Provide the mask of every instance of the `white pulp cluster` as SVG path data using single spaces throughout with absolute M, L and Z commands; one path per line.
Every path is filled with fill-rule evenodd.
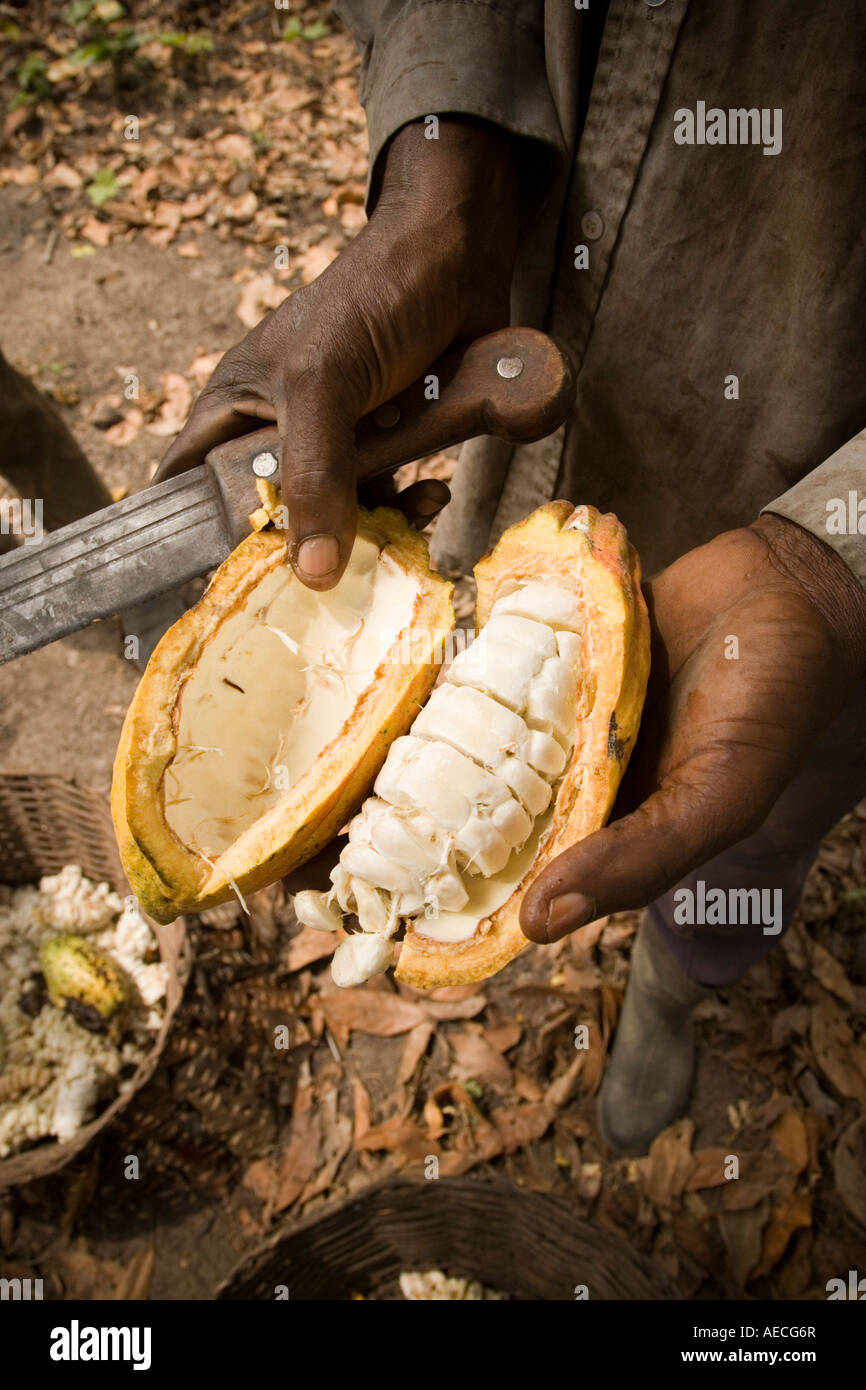
M 362 930 L 338 945 L 331 973 L 338 985 L 354 985 L 387 968 L 393 958 L 393 938 L 402 921 L 410 918 L 418 931 L 442 913 L 459 912 L 469 901 L 466 876 L 496 877 L 530 838 L 536 818 L 546 812 L 573 745 L 582 620 L 578 596 L 553 581 L 534 580 L 497 599 L 486 626 L 472 645 L 458 655 L 405 736 L 394 741 L 368 800 L 349 826 L 349 839 L 331 876 L 334 888 L 327 894 L 308 891 L 297 894 L 293 903 L 300 922 L 319 929 L 336 930 L 344 913 L 356 913 Z
M 42 1138 L 71 1139 L 92 1117 L 101 1100 L 105 1105 L 129 1084 L 122 1076 L 140 1063 L 152 1047 L 162 1021 L 168 973 L 166 964 L 146 960 L 155 944 L 152 932 L 133 901 L 124 902 L 107 884 L 92 884 L 77 865 L 66 865 L 58 875 L 44 877 L 38 885 L 11 889 L 0 887 L 0 1159 Z M 40 970 L 39 945 L 42 939 L 67 931 L 83 935 L 111 956 L 135 982 L 139 998 L 123 1040 L 115 1040 L 109 1033 L 89 1033 L 69 1013 L 46 1001 L 34 1018 L 21 1010 L 18 1002 Z

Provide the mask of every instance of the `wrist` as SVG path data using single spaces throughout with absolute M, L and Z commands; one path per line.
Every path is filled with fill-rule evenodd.
M 842 661 L 848 666 L 852 683 L 863 677 L 866 667 L 866 592 L 843 559 L 814 533 L 779 515 L 769 512 L 761 515 L 750 528 L 761 536 L 767 546 L 772 564 L 781 575 L 794 582 L 821 616 L 834 638 Z
M 519 162 L 514 138 L 502 128 L 473 116 L 439 116 L 437 139 L 428 139 L 425 121 L 412 121 L 396 132 L 385 151 L 380 183 L 371 214 L 380 220 L 395 217 L 400 220 L 448 221 L 470 234 L 481 225 L 495 224 L 499 238 L 506 243 L 516 236 L 519 194 Z

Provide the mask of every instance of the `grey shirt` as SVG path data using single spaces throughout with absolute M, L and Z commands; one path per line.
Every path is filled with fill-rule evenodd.
M 440 566 L 467 569 L 508 525 L 555 496 L 618 512 L 650 573 L 722 530 L 751 522 L 763 508 L 790 518 L 833 546 L 866 585 L 866 96 L 866 26 L 858 0 L 611 0 L 583 129 L 577 140 L 581 39 L 588 9 L 568 0 L 338 0 L 336 7 L 359 43 L 373 169 L 389 137 L 404 124 L 432 113 L 460 112 L 490 119 L 520 138 L 524 167 L 538 167 L 533 208 L 526 208 L 512 300 L 512 320 L 545 328 L 569 350 L 577 369 L 577 401 L 567 424 L 549 439 L 515 449 L 485 437 L 464 446 L 454 480 L 454 499 L 437 526 L 434 547 Z

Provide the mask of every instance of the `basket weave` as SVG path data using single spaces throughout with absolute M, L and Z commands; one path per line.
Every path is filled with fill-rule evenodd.
M 563 1199 L 521 1188 L 501 1180 L 458 1178 L 429 1181 L 394 1179 L 372 1186 L 360 1195 L 279 1232 L 239 1264 L 215 1294 L 219 1300 L 275 1300 L 277 1286 L 286 1286 L 291 1301 L 346 1300 L 356 1296 L 392 1300 L 400 1298 L 398 1276 L 404 1270 L 439 1268 L 449 1274 L 474 1279 L 517 1300 L 574 1300 L 576 1286 L 586 1285 L 590 1300 L 643 1300 L 680 1299 L 680 1292 L 651 1262 L 604 1228 L 581 1219 Z
M 37 882 L 43 875 L 57 873 L 65 864 L 77 864 L 92 882 L 107 881 L 122 897 L 130 893 L 119 860 L 109 811 L 105 798 L 56 775 L 9 773 L 0 775 L 0 882 L 16 885 Z M 165 927 L 147 919 L 158 944 L 161 960 L 169 966 L 163 1023 L 150 1052 L 140 1063 L 126 1090 L 70 1141 L 44 1143 L 38 1147 L 0 1160 L 0 1189 L 57 1171 L 108 1125 L 152 1075 L 164 1047 L 170 1024 L 181 1001 L 190 966 L 184 921 L 180 919 Z

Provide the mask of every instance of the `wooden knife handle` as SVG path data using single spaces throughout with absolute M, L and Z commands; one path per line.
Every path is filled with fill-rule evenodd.
M 515 327 L 501 330 L 453 349 L 434 362 L 424 376 L 394 398 L 360 420 L 356 432 L 358 482 L 475 436 L 494 435 L 516 444 L 530 442 L 553 432 L 567 416 L 574 399 L 573 375 L 566 356 L 548 336 L 531 328 Z M 257 473 L 278 484 L 279 435 L 275 427 L 271 426 L 216 446 L 206 458 L 223 499 L 236 544 L 249 530 L 248 516 L 261 504 L 255 487 Z

